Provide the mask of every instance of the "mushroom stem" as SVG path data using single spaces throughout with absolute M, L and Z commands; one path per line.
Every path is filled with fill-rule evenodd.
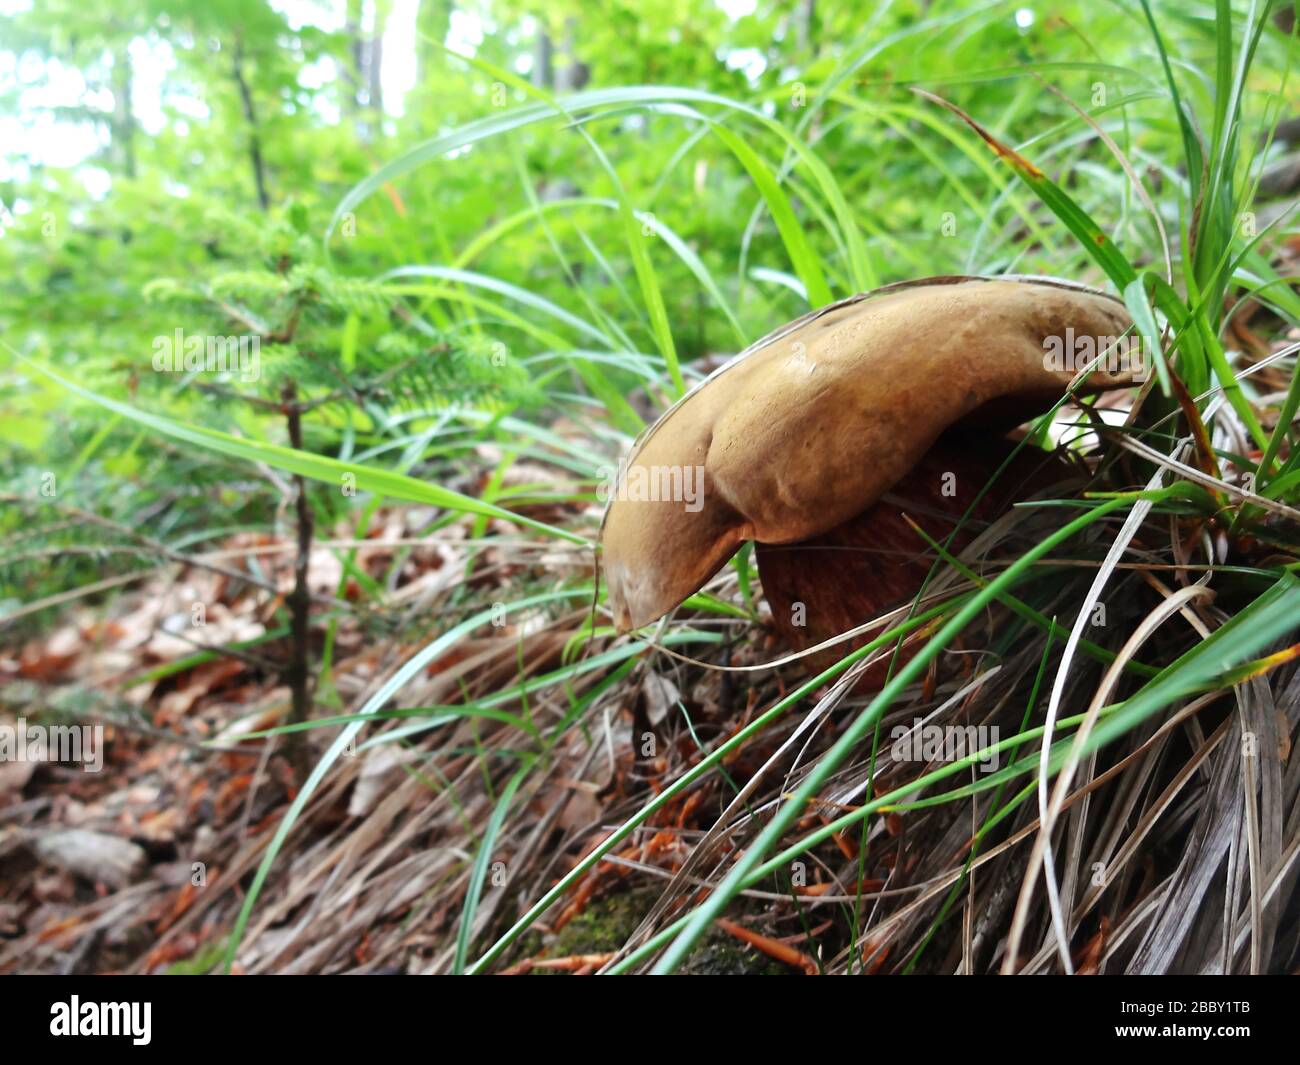
M 1012 441 L 956 430 L 942 436 L 910 473 L 872 506 L 824 533 L 790 545 L 756 544 L 756 555 L 763 591 L 771 609 L 773 628 L 791 645 L 800 650 L 829 640 L 914 599 L 924 586 L 935 562 L 934 552 L 907 522 L 908 518 L 955 556 L 967 548 L 979 533 L 1016 503 L 1069 480 L 1076 472 L 1064 459 L 1031 446 L 1017 448 Z M 879 634 L 873 631 L 809 657 L 809 666 L 818 672 Z M 857 686 L 861 690 L 878 688 L 887 678 L 889 659 L 869 667 Z M 909 660 L 913 652 L 905 647 L 894 664 L 894 672 Z M 1008 463 L 994 483 L 988 483 L 1004 461 Z

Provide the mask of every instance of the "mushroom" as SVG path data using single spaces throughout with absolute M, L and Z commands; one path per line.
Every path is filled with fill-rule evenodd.
M 892 285 L 817 309 L 764 337 L 701 382 L 642 433 L 618 471 L 600 530 L 609 605 L 620 633 L 659 619 L 704 585 L 745 541 L 756 541 L 760 577 L 779 628 L 798 642 L 824 639 L 862 621 L 861 594 L 880 606 L 911 596 L 929 566 L 862 564 L 861 546 L 913 553 L 924 545 L 899 517 L 900 509 L 947 513 L 949 531 L 1011 450 L 1000 434 L 1052 407 L 1077 375 L 1071 360 L 1050 357 L 1065 352 L 1102 353 L 1133 326 L 1122 301 L 1084 286 L 1048 278 L 939 277 Z M 999 483 L 1015 488 L 1052 481 L 1037 468 L 1047 453 L 1025 448 Z M 1137 373 L 1098 368 L 1083 378 L 1078 391 L 1090 393 L 1135 384 Z M 975 517 L 987 520 L 1008 500 L 1001 490 L 976 506 Z M 790 624 L 794 605 L 806 607 L 805 625 Z

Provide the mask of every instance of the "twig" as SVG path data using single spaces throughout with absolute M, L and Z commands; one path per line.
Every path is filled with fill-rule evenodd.
M 292 652 L 283 676 L 292 693 L 291 724 L 306 722 L 311 708 L 310 638 L 310 592 L 308 586 L 308 575 L 313 528 L 313 519 L 310 504 L 307 498 L 305 479 L 299 474 L 295 474 L 297 531 L 297 555 L 295 561 L 295 586 L 286 601 L 291 617 Z M 302 451 L 301 409 L 296 402 L 296 386 L 290 381 L 284 385 L 282 394 L 291 446 Z M 288 733 L 288 750 L 291 762 L 300 771 L 305 768 L 302 764 L 305 747 L 303 733 Z

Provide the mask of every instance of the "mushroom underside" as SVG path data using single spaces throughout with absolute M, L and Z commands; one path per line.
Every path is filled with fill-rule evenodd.
M 801 650 L 823 643 L 911 602 L 926 583 L 939 556 L 909 522 L 959 557 L 987 527 L 1021 501 L 1050 491 L 1069 490 L 1079 471 L 1058 454 L 995 437 L 959 430 L 943 435 L 917 465 L 912 474 L 873 505 L 826 532 L 791 545 L 755 544 L 756 558 L 764 596 L 770 608 L 773 627 L 790 647 Z M 818 672 L 880 634 L 884 627 L 876 627 L 808 657 L 808 666 Z M 868 668 L 858 687 L 871 689 L 884 683 L 893 647 L 889 647 L 879 662 Z M 906 647 L 894 663 L 895 671 L 912 656 Z M 990 473 L 1008 463 L 993 483 Z

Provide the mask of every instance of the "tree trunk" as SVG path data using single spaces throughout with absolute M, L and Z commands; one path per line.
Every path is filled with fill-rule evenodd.
M 438 45 L 445 43 L 450 27 L 451 15 L 454 8 L 453 0 L 420 0 L 417 16 L 417 66 L 416 83 L 417 87 L 427 84 L 433 71 L 444 66 L 445 54 Z
M 133 80 L 128 41 L 114 54 L 112 81 L 113 86 L 114 108 L 112 123 L 112 136 L 117 164 L 123 173 L 132 178 L 136 177 L 137 169 L 135 150 L 135 122 L 132 108 Z
M 260 133 L 255 106 L 250 86 L 245 75 L 242 39 L 237 33 L 234 44 L 233 73 L 240 96 L 244 115 L 249 127 L 249 155 L 259 205 L 264 212 L 269 209 L 269 196 L 260 139 Z

